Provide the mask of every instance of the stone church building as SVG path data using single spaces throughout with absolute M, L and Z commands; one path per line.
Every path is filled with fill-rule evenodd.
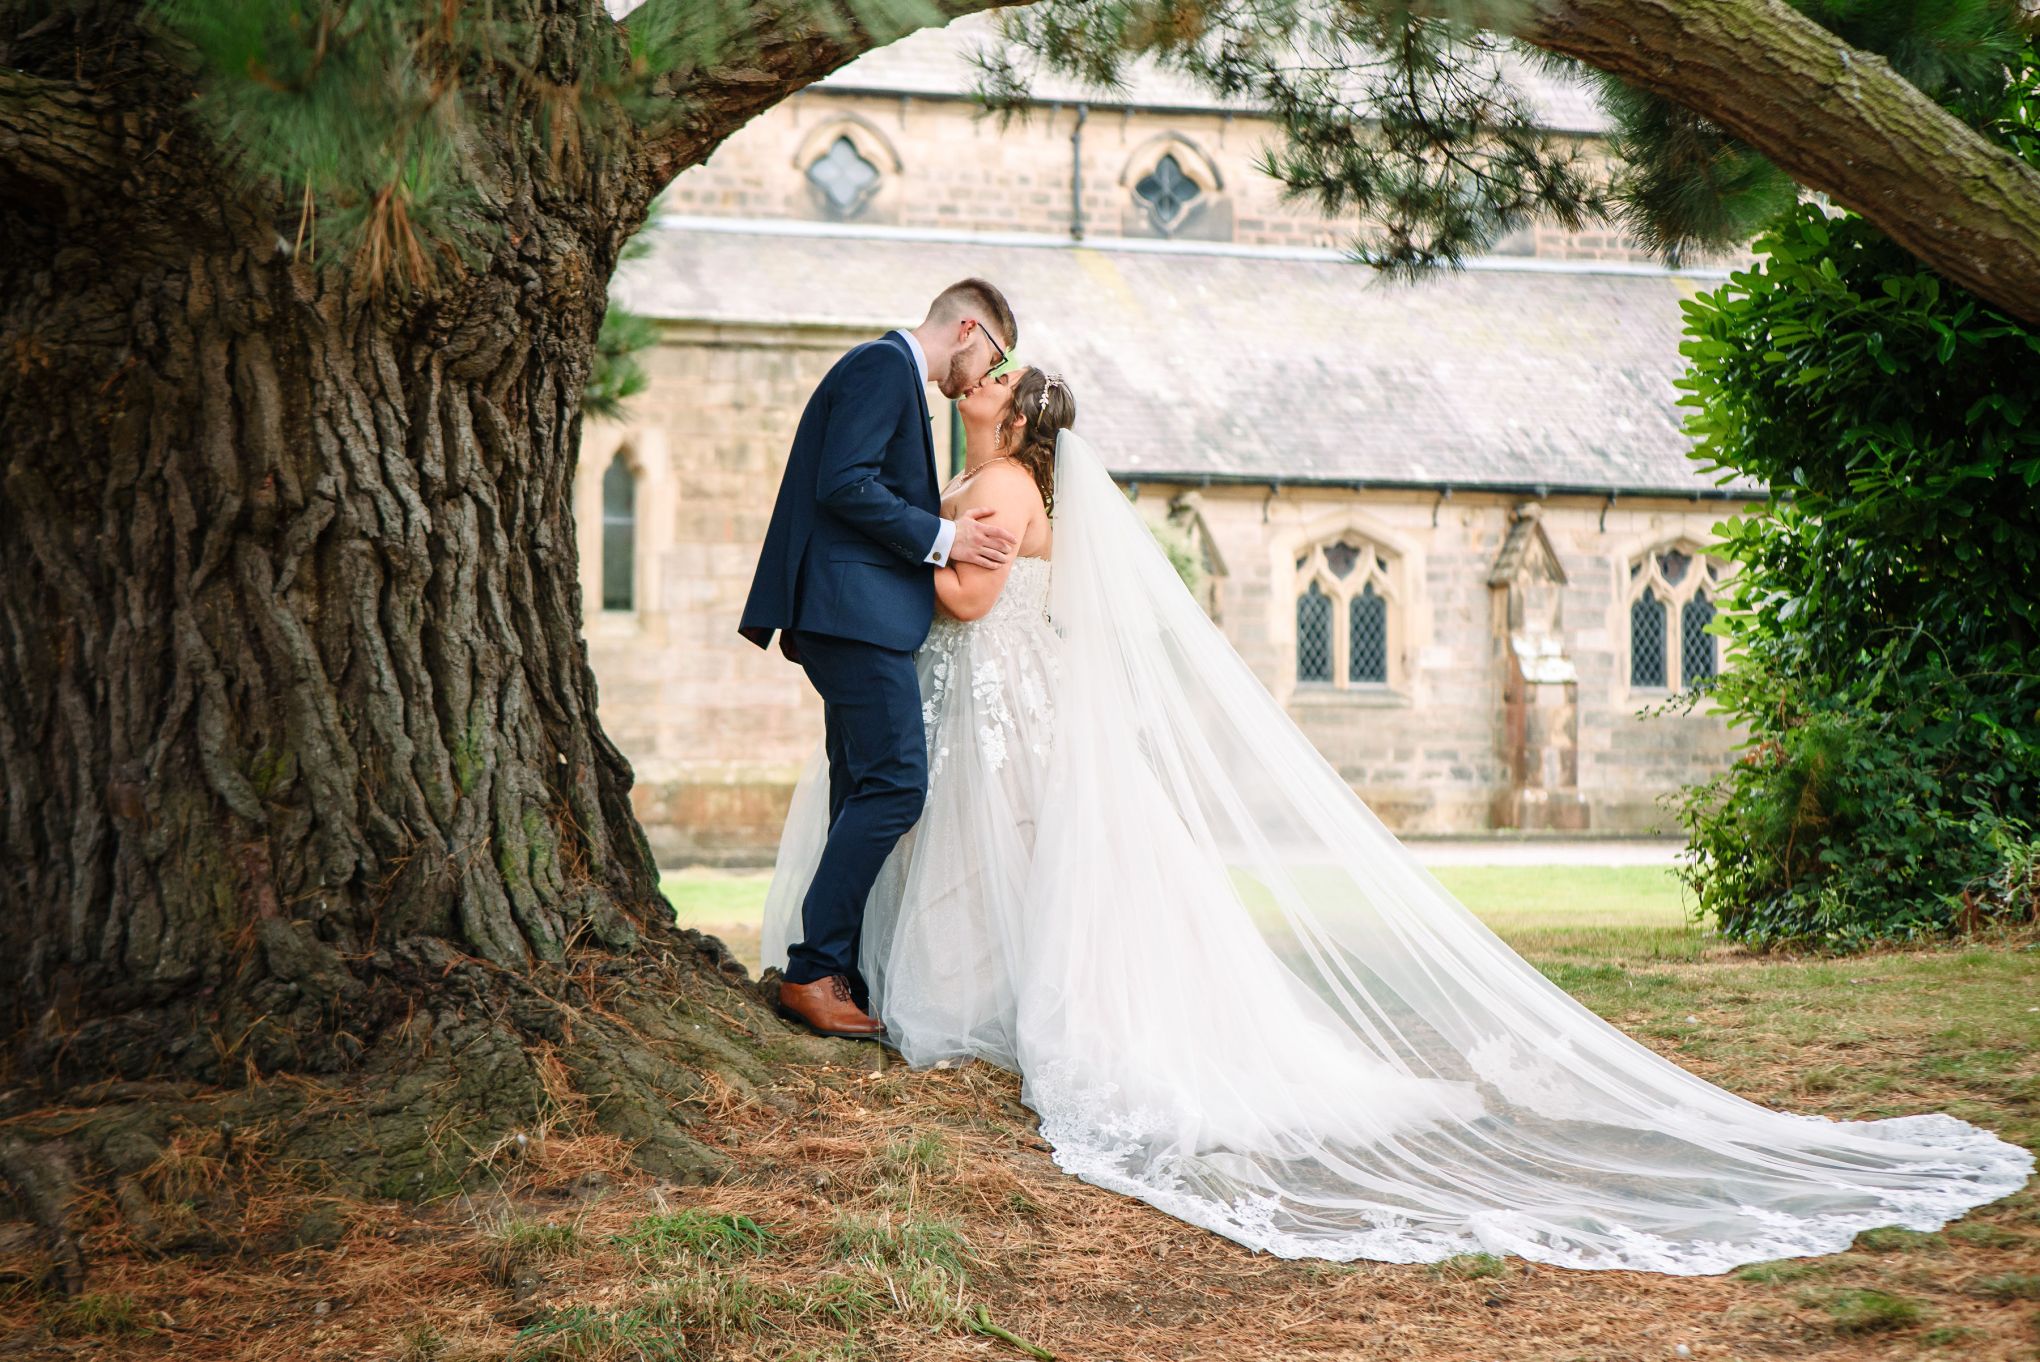
M 799 410 L 827 367 L 849 346 L 920 318 L 929 297 L 955 278 L 980 274 L 1005 290 L 1020 320 L 1019 358 L 1061 372 L 1076 392 L 1079 424 L 1181 559 L 1212 617 L 1330 761 L 1391 826 L 1406 832 L 1638 831 L 1670 825 L 1660 797 L 1725 765 L 1736 737 L 1718 718 L 1662 702 L 1724 664 L 1710 620 L 1723 569 L 1707 552 L 1717 522 L 1751 506 L 1761 489 L 1717 483 L 1688 458 L 1679 402 L 1681 301 L 1719 276 L 1662 270 L 1612 234 L 1527 230 L 1462 273 L 1391 285 L 1346 258 L 1347 227 L 1283 196 L 1254 164 L 1273 131 L 1262 117 L 1157 72 L 1108 95 L 1043 84 L 1026 119 L 1005 124 L 976 110 L 968 54 L 993 31 L 969 20 L 875 52 L 762 116 L 674 186 L 613 290 L 618 304 L 656 319 L 660 341 L 644 358 L 652 382 L 623 423 L 589 423 L 576 487 L 588 639 L 606 728 L 636 767 L 638 810 L 665 864 L 769 859 L 793 779 L 821 732 L 819 704 L 797 668 L 740 640 L 735 629 Z M 1603 118 L 1579 91 L 1542 83 L 1533 92 L 1547 126 L 1596 146 Z M 960 460 L 959 431 L 939 414 L 938 451 Z

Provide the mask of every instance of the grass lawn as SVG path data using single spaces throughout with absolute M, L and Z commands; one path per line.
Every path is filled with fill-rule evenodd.
M 40 1302 L 0 1269 L 0 1356 L 150 1357 L 189 1362 L 363 1358 L 416 1362 L 687 1362 L 692 1359 L 900 1362 L 1052 1356 L 1087 1362 L 1653 1362 L 1657 1359 L 2040 1362 L 2040 1201 L 2030 1189 L 1933 1234 L 1873 1230 L 1844 1253 L 1701 1278 L 1573 1272 L 1478 1256 L 1433 1266 L 1286 1262 L 1264 1257 L 1060 1173 L 1046 1154 L 1012 1077 L 983 1066 L 915 1074 L 873 1047 L 840 1044 L 833 1063 L 788 1068 L 772 1090 L 693 1093 L 694 1131 L 731 1155 L 735 1172 L 715 1187 L 679 1187 L 636 1172 L 619 1140 L 564 1125 L 515 1164 L 496 1193 L 413 1209 L 386 1202 L 339 1205 L 340 1242 L 262 1261 L 155 1258 L 88 1236 L 95 1289 L 62 1307 Z M 1949 1109 L 2030 1146 L 2040 1143 L 2040 953 L 2033 938 L 1838 959 L 1743 954 L 1685 922 L 1675 881 L 1657 868 L 1449 867 L 1439 877 L 1511 943 L 1586 1004 L 1694 1072 L 1763 1103 L 1842 1118 Z M 754 964 L 764 875 L 692 871 L 665 882 L 681 922 L 718 934 Z
M 1707 942 L 1703 934 L 1687 923 L 1680 886 L 1668 869 L 1650 866 L 1447 866 L 1434 872 L 1449 890 L 1520 951 L 1533 954 L 1600 956 L 1615 946 L 1627 953 L 1693 958 Z M 666 873 L 661 884 L 679 923 L 721 937 L 754 972 L 758 969 L 758 926 L 770 877 L 766 872 L 697 868 Z

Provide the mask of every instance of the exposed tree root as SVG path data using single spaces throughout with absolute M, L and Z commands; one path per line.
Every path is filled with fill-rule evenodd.
M 344 1023 L 360 1029 L 360 1063 L 338 1073 L 249 1073 L 237 1088 L 159 1081 L 105 1081 L 60 1094 L 17 1088 L 0 1096 L 0 1175 L 19 1212 L 0 1205 L 0 1218 L 29 1218 L 42 1230 L 49 1262 L 42 1286 L 72 1295 L 82 1288 L 87 1263 L 73 1221 L 79 1206 L 110 1197 L 131 1243 L 157 1254 L 292 1249 L 337 1233 L 313 1211 L 272 1227 L 267 1244 L 235 1243 L 217 1227 L 246 1225 L 251 1188 L 286 1185 L 295 1192 L 422 1201 L 494 1183 L 536 1142 L 561 1132 L 608 1135 L 623 1143 L 643 1170 L 685 1185 L 715 1182 L 729 1170 L 729 1158 L 693 1133 L 732 1103 L 789 1106 L 771 1080 L 782 1065 L 840 1062 L 849 1046 L 798 1033 L 774 1015 L 742 968 L 714 939 L 688 932 L 628 957 L 588 950 L 522 974 L 499 968 L 432 938 L 415 938 L 379 955 Z M 381 995 L 403 1000 L 403 1011 L 370 1028 Z

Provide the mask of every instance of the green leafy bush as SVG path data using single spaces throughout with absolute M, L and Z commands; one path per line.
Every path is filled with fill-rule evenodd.
M 1718 779 L 1686 791 L 1679 813 L 1690 837 L 1684 872 L 1702 911 L 1726 934 L 1754 942 L 1852 947 L 1878 940 L 1915 940 L 2033 911 L 2033 895 L 2016 892 L 2040 822 L 2040 380 L 2040 336 L 1945 283 L 1860 219 L 1799 204 L 1758 239 L 1760 264 L 1686 304 L 1689 425 L 1710 468 L 1757 479 L 1775 490 L 1765 510 L 1719 527 L 1738 574 L 1715 628 L 1730 640 L 1730 664 L 1709 698 L 1751 736 L 1743 757 Z M 2033 132 L 2039 79 L 2029 65 L 2022 86 L 1974 122 L 2039 162 Z

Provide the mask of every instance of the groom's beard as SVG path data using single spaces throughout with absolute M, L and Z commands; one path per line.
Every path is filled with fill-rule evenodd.
M 937 386 L 943 397 L 953 401 L 961 396 L 971 385 L 967 375 L 965 357 L 961 353 L 952 356 L 947 372 L 939 378 Z

